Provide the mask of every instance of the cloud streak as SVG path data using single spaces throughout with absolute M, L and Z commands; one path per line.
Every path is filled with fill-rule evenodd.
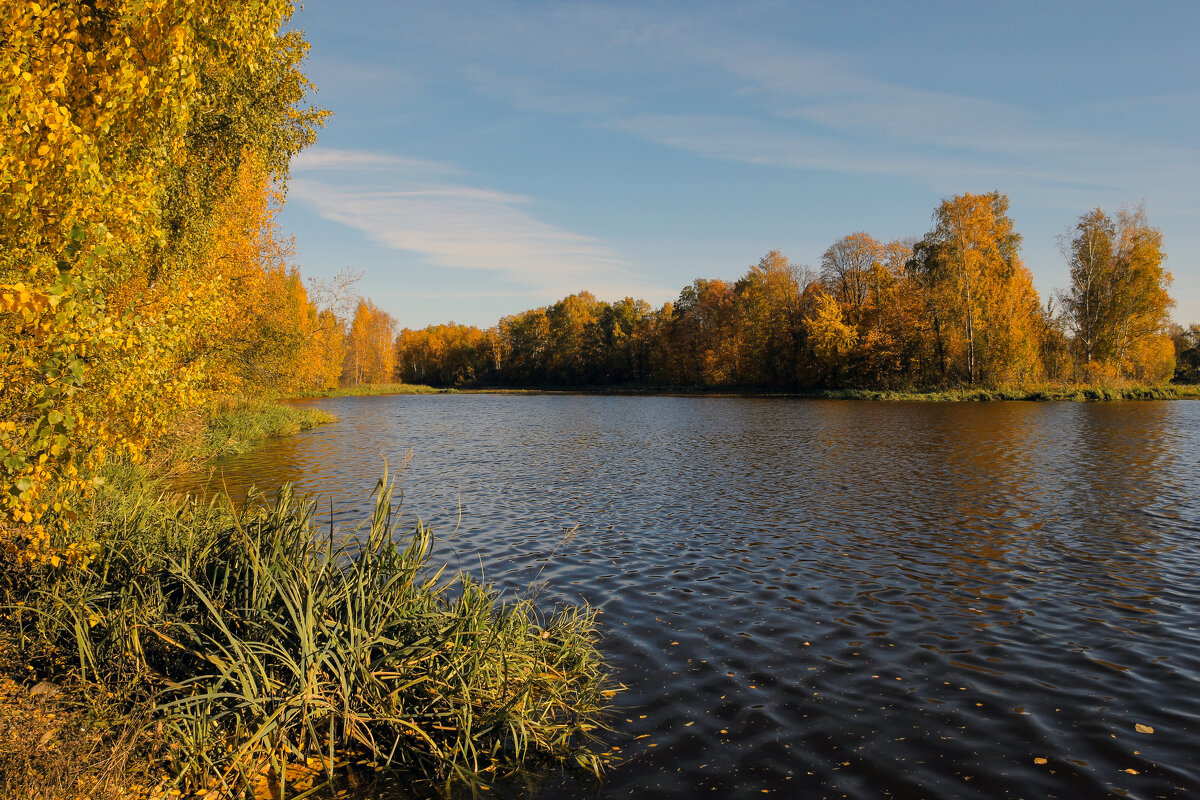
M 790 168 L 904 177 L 941 192 L 988 186 L 1024 195 L 1027 202 L 1060 206 L 1094 202 L 1097 192 L 1129 198 L 1149 193 L 1168 205 L 1194 206 L 1194 185 L 1200 178 L 1200 150 L 1184 145 L 1170 146 L 1128 141 L 1083 125 L 1053 123 L 1063 108 L 1039 112 L 1025 103 L 1001 101 L 990 96 L 929 90 L 876 77 L 849 57 L 797 46 L 746 21 L 769 13 L 769 7 L 746 11 L 746 19 L 726 7 L 706 6 L 681 24 L 676 13 L 625 7 L 615 14 L 602 5 L 583 3 L 561 8 L 535 21 L 502 27 L 501 36 L 449 36 L 451 42 L 470 42 L 471 66 L 460 71 L 478 92 L 520 108 L 576 117 L 597 126 L 709 158 Z
M 435 174 L 458 174 L 459 170 L 451 165 L 431 161 L 375 152 L 318 147 L 303 152 L 292 160 L 290 167 L 293 172 L 308 172 L 322 170 L 398 170 L 410 173 Z
M 616 278 L 632 284 L 625 261 L 595 238 L 559 228 L 537 218 L 531 211 L 534 201 L 531 197 L 431 178 L 431 173 L 456 174 L 458 170 L 446 165 L 377 153 L 317 148 L 294 163 L 289 196 L 311 207 L 322 217 L 357 230 L 380 247 L 419 254 L 438 267 L 496 272 L 514 281 L 539 288 L 539 292 L 574 291 L 585 286 L 613 284 Z

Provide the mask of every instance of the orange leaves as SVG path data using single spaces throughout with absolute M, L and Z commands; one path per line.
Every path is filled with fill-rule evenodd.
M 144 132 L 179 124 L 164 119 L 146 120 L 142 106 L 153 93 L 175 93 L 170 85 L 142 81 L 156 65 L 135 66 L 133 55 L 113 40 L 113 29 L 122 25 L 135 26 L 145 17 L 112 3 L 110 25 L 99 24 L 86 7 L 73 3 L 49 5 L 11 21 L 9 46 L 0 51 L 0 78 L 11 73 L 16 80 L 0 83 L 0 93 L 8 99 L 7 113 L 0 114 L 0 180 L 9 190 L 0 202 L 0 232 L 14 246 L 13 257 L 28 261 L 59 248 L 63 231 L 81 221 L 102 222 L 118 234 L 141 232 L 158 188 L 129 178 L 142 173 L 142 166 L 162 154 L 153 149 L 130 150 L 120 139 L 137 128 Z M 133 151 L 142 154 L 131 161 Z
M 397 378 L 403 382 L 444 386 L 454 386 L 468 384 L 488 373 L 499 358 L 499 336 L 495 329 L 485 331 L 476 327 L 451 323 L 431 326 L 421 330 L 403 329 L 395 339 Z
M 835 361 L 855 344 L 859 335 L 854 328 L 844 323 L 841 309 L 836 301 L 822 291 L 816 295 L 813 314 L 804 318 L 804 326 L 809 338 L 810 344 L 818 357 L 828 361 Z
M 941 381 L 957 380 L 988 385 L 1027 383 L 1040 377 L 1039 342 L 1041 327 L 1039 299 L 1028 270 L 1020 263 L 1019 248 L 1021 238 L 1008 214 L 1008 197 L 1000 192 L 977 195 L 965 194 L 944 200 L 934 214 L 934 227 L 914 249 L 914 273 L 919 276 L 935 331 L 935 347 L 943 363 Z
M 270 386 L 284 391 L 332 388 L 342 368 L 343 324 L 333 313 L 320 311 L 310 299 L 297 269 L 291 265 L 292 251 L 274 221 L 282 197 L 258 158 L 247 152 L 227 195 L 214 209 L 213 247 L 207 252 L 204 279 L 192 284 L 195 293 L 202 296 L 212 320 L 195 329 L 194 349 L 210 359 L 211 386 L 224 390 L 237 390 L 244 386 Z
M 360 299 L 350 325 L 343 373 L 351 384 L 358 385 L 365 383 L 389 383 L 395 378 L 396 352 L 393 339 L 395 326 L 395 320 L 371 301 L 366 299 Z

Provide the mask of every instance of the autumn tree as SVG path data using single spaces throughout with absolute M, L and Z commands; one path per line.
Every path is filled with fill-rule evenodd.
M 616 302 L 599 304 L 596 317 L 588 332 L 589 343 L 595 355 L 595 363 L 591 372 L 591 382 L 603 385 L 623 384 L 638 381 L 644 377 L 646 359 L 643 344 L 639 337 L 641 325 L 652 313 L 652 308 L 644 301 L 628 297 Z
M 463 386 L 494 377 L 500 367 L 496 329 L 484 330 L 471 326 L 451 323 L 443 325 L 433 325 L 420 330 L 403 329 L 395 338 L 397 377 L 404 382 L 445 386 Z
M 870 295 L 873 281 L 875 267 L 882 261 L 883 246 L 866 232 L 858 232 L 841 238 L 827 249 L 821 258 L 820 279 L 822 284 L 837 302 L 842 312 L 853 324 L 857 324 Z
M 275 219 L 283 197 L 254 158 L 246 157 L 228 195 L 214 207 L 212 243 L 204 255 L 208 266 L 191 281 L 191 292 L 205 294 L 216 320 L 194 344 L 194 356 L 207 359 L 211 387 L 228 391 L 267 387 L 283 390 L 323 388 L 330 382 L 330 362 L 333 358 L 333 386 L 341 367 L 340 346 L 332 353 L 325 353 L 332 339 L 319 328 L 338 325 L 311 302 L 293 260 L 293 244 L 280 232 Z
M 669 337 L 669 346 L 673 354 L 666 382 L 687 385 L 719 386 L 732 384 L 737 380 L 740 337 L 737 303 L 733 285 L 721 280 L 698 279 L 682 290 L 673 306 L 669 330 L 662 332 Z
M 851 384 L 870 386 L 900 386 L 919 380 L 919 358 L 925 332 L 924 309 L 919 285 L 905 269 L 912 256 L 913 241 L 900 240 L 884 243 L 862 231 L 841 238 L 827 249 L 822 259 L 821 285 L 838 304 L 843 321 L 854 328 L 853 345 L 839 358 L 838 379 Z M 817 316 L 828 319 L 832 312 L 824 307 Z
M 942 379 L 959 379 L 971 384 L 1024 383 L 1039 376 L 1040 302 L 1030 274 L 1019 258 L 1020 237 L 1007 213 L 1008 197 L 998 192 L 979 195 L 966 194 L 943 201 L 934 214 L 934 228 L 914 248 L 911 269 L 921 282 L 931 319 Z
M 801 300 L 802 291 L 816 278 L 811 271 L 793 264 L 780 251 L 769 252 L 736 283 L 734 288 L 739 312 L 739 358 L 738 381 L 747 384 L 778 386 L 793 385 L 797 380 L 797 368 L 805 335 L 804 310 Z
M 546 353 L 546 376 L 551 383 L 566 385 L 582 385 L 590 382 L 591 369 L 600 355 L 597 351 L 597 341 L 594 328 L 601 307 L 594 295 L 585 291 L 570 295 L 548 307 L 545 312 L 548 327 L 549 347 Z
M 1174 368 L 1174 349 L 1167 331 L 1169 310 L 1174 304 L 1167 291 L 1173 277 L 1163 269 L 1162 233 L 1149 225 L 1144 208 L 1120 210 L 1115 220 L 1098 208 L 1081 216 L 1065 249 L 1070 268 L 1071 285 L 1062 299 L 1073 340 L 1078 368 L 1086 381 L 1112 377 L 1158 382 L 1168 379 Z
M 672 331 L 676 315 L 673 303 L 667 302 L 640 320 L 635 331 L 636 357 L 639 368 L 634 380 L 645 383 L 662 386 L 679 385 L 683 383 L 676 378 L 679 357 L 672 345 Z
M 284 0 L 234 4 L 213 0 L 178 3 L 171 0 L 66 0 L 57 3 L 0 3 L 4 35 L 0 50 L 0 293 L 0 362 L 0 419 L 7 420 L 0 444 L 8 454 L 0 468 L 0 502 L 26 552 L 58 558 L 49 538 L 68 533 L 73 495 L 88 491 L 89 476 L 110 452 L 137 458 L 179 415 L 201 403 L 212 381 L 210 331 L 222 321 L 220 278 L 209 273 L 208 254 L 218 222 L 218 208 L 250 166 L 282 179 L 289 157 L 312 141 L 322 113 L 302 106 L 309 85 L 298 68 L 306 47 L 300 32 L 281 32 L 293 8 Z
M 803 322 L 809 346 L 820 361 L 834 369 L 845 361 L 845 357 L 858 339 L 858 330 L 844 320 L 842 308 L 834 297 L 823 290 L 814 289 L 812 293 L 812 311 L 804 317 Z
M 519 385 L 534 385 L 546 383 L 549 356 L 552 344 L 549 319 L 544 307 L 502 317 L 498 324 L 499 347 L 504 363 L 501 374 L 504 382 Z
M 387 383 L 395 380 L 396 353 L 394 342 L 395 320 L 391 315 L 381 309 L 368 299 L 360 298 L 347 333 L 342 383 L 349 385 L 360 385 L 368 383 Z

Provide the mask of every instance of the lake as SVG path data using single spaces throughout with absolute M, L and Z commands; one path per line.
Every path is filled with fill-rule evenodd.
M 603 649 L 627 691 L 618 694 L 612 741 L 625 759 L 598 788 L 550 775 L 539 797 L 761 797 L 1176 797 L 1200 791 L 1200 402 L 1024 403 L 881 403 L 792 399 L 470 394 L 310 400 L 342 421 L 263 446 L 218 467 L 230 491 L 291 481 L 302 491 L 318 493 L 340 522 L 364 517 L 385 457 L 394 471 L 413 453 L 401 479 L 407 515 L 422 517 L 444 535 L 437 558 L 487 578 L 510 593 L 536 591 L 541 603 L 584 600 L 602 610 Z

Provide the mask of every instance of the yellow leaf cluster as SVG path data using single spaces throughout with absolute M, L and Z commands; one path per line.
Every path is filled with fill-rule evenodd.
M 4 40 L 0 50 L 0 420 L 0 537 L 17 543 L 28 557 L 56 566 L 86 562 L 92 548 L 77 525 L 99 466 L 113 454 L 138 460 L 177 419 L 222 385 L 231 340 L 246 332 L 234 324 L 257 300 L 263 281 L 241 284 L 234 273 L 213 269 L 229 242 L 252 243 L 263 237 L 265 216 L 254 217 L 239 238 L 223 229 L 246 202 L 266 204 L 272 177 L 283 177 L 289 157 L 311 142 L 324 114 L 300 106 L 310 85 L 297 68 L 307 46 L 298 32 L 280 33 L 293 8 L 284 0 L 236 3 L 220 0 L 63 0 L 52 3 L 0 3 Z M 260 263 L 265 251 L 249 246 L 240 263 Z M 251 186 L 258 199 L 247 200 L 245 187 Z

